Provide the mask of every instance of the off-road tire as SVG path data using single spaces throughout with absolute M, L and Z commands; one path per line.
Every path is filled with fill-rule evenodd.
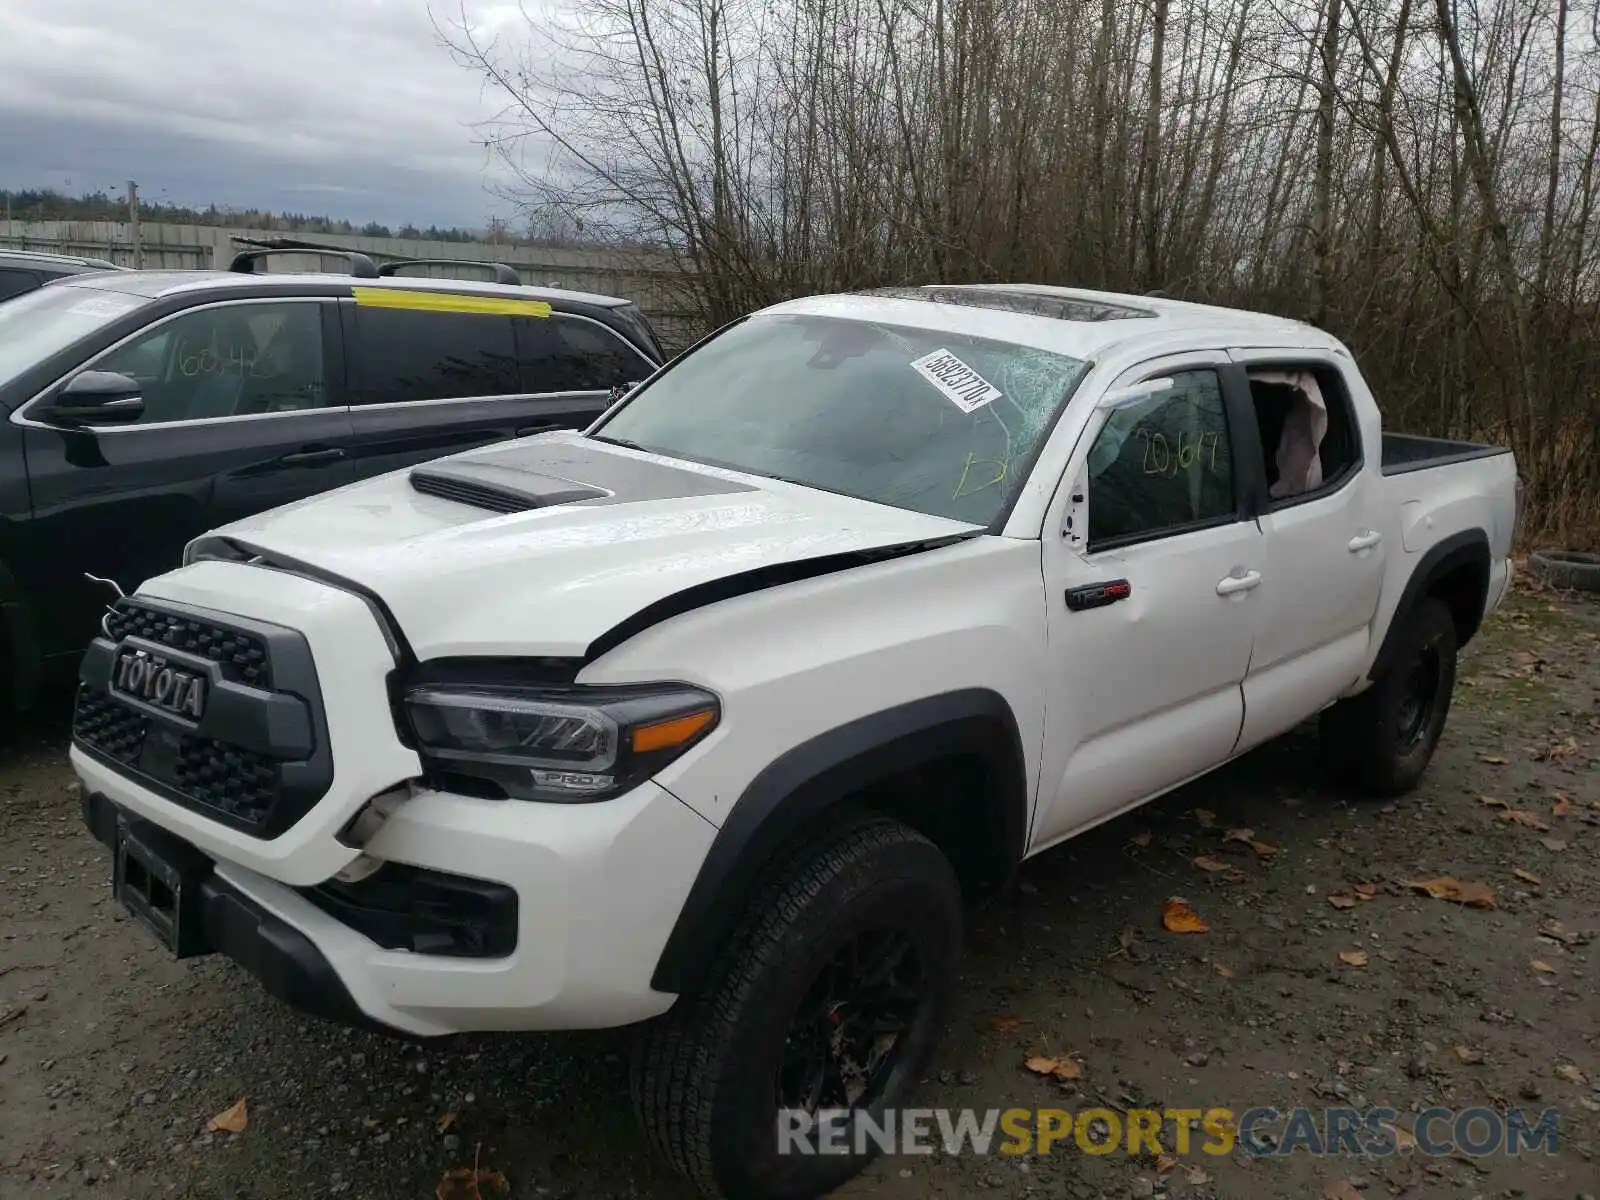
M 897 821 L 871 813 L 842 813 L 787 849 L 763 873 L 764 884 L 754 890 L 734 932 L 695 993 L 683 995 L 666 1015 L 642 1027 L 632 1059 L 633 1104 L 653 1145 L 706 1195 L 737 1200 L 799 1200 L 824 1194 L 859 1172 L 876 1154 L 869 1138 L 865 1155 L 777 1153 L 778 1066 L 798 1005 L 838 950 L 863 930 L 891 929 L 907 933 L 923 968 L 922 997 L 873 1111 L 902 1106 L 939 1037 L 956 983 L 963 915 L 958 882 L 947 858 L 925 837 Z
M 1447 719 L 1456 677 L 1457 636 L 1452 614 L 1440 600 L 1429 597 L 1408 615 L 1393 657 L 1381 676 L 1363 693 L 1334 705 L 1321 714 L 1319 735 L 1324 763 L 1335 780 L 1376 797 L 1395 797 L 1417 788 L 1433 755 Z M 1437 672 L 1432 689 L 1418 721 L 1408 721 L 1406 707 L 1417 670 Z

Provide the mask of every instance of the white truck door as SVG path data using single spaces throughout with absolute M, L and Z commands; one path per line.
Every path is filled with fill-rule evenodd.
M 1369 655 L 1369 642 L 1382 587 L 1386 557 L 1392 552 L 1380 531 L 1389 525 L 1375 510 L 1381 448 L 1377 406 L 1356 375 L 1335 356 L 1312 351 L 1235 350 L 1231 356 L 1259 379 L 1285 373 L 1310 372 L 1327 409 L 1328 424 L 1319 452 L 1319 480 L 1303 490 L 1266 499 L 1261 523 L 1266 532 L 1266 582 L 1260 590 L 1262 616 L 1244 689 L 1245 716 L 1238 749 L 1242 751 L 1278 735 L 1311 716 L 1356 682 Z M 1268 483 L 1276 474 L 1273 388 L 1252 387 Z
M 1083 432 L 1043 529 L 1048 632 L 1046 714 L 1039 808 L 1030 843 L 1036 850 L 1226 760 L 1237 739 L 1243 712 L 1241 688 L 1260 616 L 1260 591 L 1265 575 L 1265 541 L 1254 520 L 1244 518 L 1246 499 L 1234 467 L 1237 449 L 1230 430 L 1245 399 L 1236 381 L 1225 398 L 1221 352 L 1148 362 L 1116 379 L 1107 395 L 1124 394 L 1120 406 L 1096 410 Z M 1161 390 L 1128 396 L 1126 389 L 1153 380 Z

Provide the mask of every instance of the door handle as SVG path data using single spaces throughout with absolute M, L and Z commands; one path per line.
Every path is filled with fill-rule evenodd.
M 1262 577 L 1259 571 L 1251 570 L 1241 574 L 1231 574 L 1220 581 L 1216 586 L 1216 593 L 1220 596 L 1226 596 L 1251 590 L 1260 585 Z
M 1375 547 L 1381 543 L 1383 534 L 1374 530 L 1366 530 L 1350 539 L 1347 546 L 1351 553 L 1357 553 Z
M 317 449 L 308 449 L 288 454 L 277 460 L 278 464 L 284 466 L 314 466 L 342 460 L 345 456 L 345 451 L 337 446 Z

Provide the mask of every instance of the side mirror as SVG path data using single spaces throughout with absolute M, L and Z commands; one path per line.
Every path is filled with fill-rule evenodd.
M 142 385 L 133 378 L 119 373 L 89 370 L 78 373 L 57 393 L 42 415 L 67 425 L 118 424 L 136 422 L 143 413 Z

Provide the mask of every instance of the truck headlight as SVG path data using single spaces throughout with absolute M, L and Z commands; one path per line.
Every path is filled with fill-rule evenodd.
M 481 791 L 517 799 L 576 802 L 604 799 L 634 787 L 690 748 L 714 728 L 721 712 L 715 695 L 686 685 L 611 687 L 430 684 L 409 689 L 404 696 L 405 711 L 420 754 L 433 773 Z

